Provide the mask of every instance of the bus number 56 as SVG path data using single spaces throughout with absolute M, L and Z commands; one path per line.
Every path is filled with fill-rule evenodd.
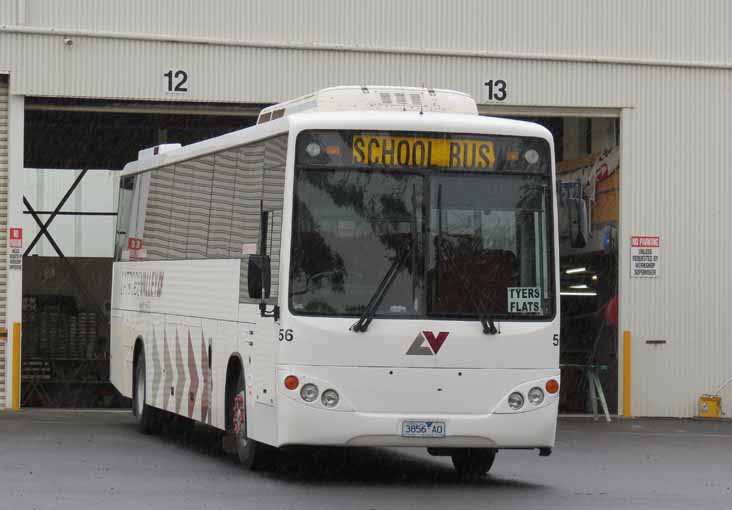
M 293 333 L 292 329 L 279 329 L 279 341 L 283 341 L 291 342 L 293 339 Z

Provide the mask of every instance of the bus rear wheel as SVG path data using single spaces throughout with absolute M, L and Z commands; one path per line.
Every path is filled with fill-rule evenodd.
M 454 467 L 458 474 L 463 477 L 475 478 L 484 476 L 491 468 L 495 459 L 496 453 L 496 449 L 476 449 L 469 448 L 454 452 L 451 456 Z
M 271 452 L 267 446 L 252 439 L 247 436 L 247 425 L 246 404 L 245 381 L 243 372 L 239 372 L 235 383 L 229 396 L 230 401 L 229 406 L 229 422 L 231 426 L 230 434 L 233 438 L 233 445 L 240 464 L 247 469 L 256 470 L 265 467 L 268 463 Z
M 144 350 L 140 350 L 135 365 L 133 381 L 133 402 L 132 409 L 139 429 L 146 434 L 151 434 L 159 431 L 160 423 L 160 418 L 159 414 L 153 407 L 146 404 L 146 370 Z

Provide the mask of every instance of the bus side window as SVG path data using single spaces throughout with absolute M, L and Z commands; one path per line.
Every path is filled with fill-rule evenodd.
M 249 298 L 247 277 L 249 253 L 263 254 L 270 257 L 271 277 L 272 286 L 269 300 L 274 300 L 278 297 L 280 252 L 282 221 L 282 211 L 284 200 L 284 179 L 288 135 L 280 135 L 260 143 L 242 147 L 238 168 L 235 201 L 236 206 L 232 226 L 231 246 L 232 256 L 242 257 L 240 285 L 240 302 L 259 302 Z
M 208 258 L 228 258 L 230 253 L 230 245 L 234 227 L 234 210 L 242 205 L 236 201 L 236 188 L 238 176 L 237 171 L 239 149 L 232 149 L 214 154 L 214 168 L 211 191 L 211 204 L 206 254 Z M 238 258 L 243 252 L 240 246 Z
M 265 145 L 265 155 L 262 191 L 262 209 L 267 212 L 266 230 L 262 237 L 266 242 L 266 253 L 270 258 L 270 263 L 272 278 L 271 298 L 277 298 L 279 294 L 279 279 L 280 255 L 282 232 L 282 222 L 284 198 L 285 169 L 287 145 L 287 135 L 281 135 L 267 141 Z
M 185 259 L 202 259 L 207 257 L 208 237 L 209 237 L 212 199 L 212 189 L 214 173 L 214 156 L 204 156 L 187 162 L 187 173 L 181 176 L 188 184 L 188 210 L 186 216 L 187 227 L 185 245 Z M 176 179 L 178 176 L 178 167 L 184 164 L 176 165 Z

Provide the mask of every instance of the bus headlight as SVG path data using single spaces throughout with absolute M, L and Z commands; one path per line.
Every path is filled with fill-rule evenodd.
M 307 144 L 305 148 L 305 152 L 312 158 L 318 157 L 321 153 L 321 148 L 319 144 L 315 142 L 312 142 Z
M 324 391 L 321 397 L 321 401 L 324 406 L 328 408 L 333 408 L 338 404 L 339 400 L 339 396 L 337 392 L 333 389 L 329 389 Z
M 510 394 L 508 398 L 508 404 L 510 408 L 514 410 L 518 410 L 522 408 L 524 404 L 524 398 L 521 393 L 515 392 Z
M 317 385 L 310 383 L 304 385 L 301 389 L 300 394 L 302 399 L 307 402 L 312 402 L 316 400 L 318 396 L 319 392 Z
M 543 402 L 544 398 L 544 393 L 542 389 L 538 387 L 533 387 L 528 393 L 528 399 L 531 404 L 537 406 Z
M 528 164 L 535 164 L 539 161 L 540 157 L 538 152 L 534 149 L 528 149 L 524 154 L 524 158 Z

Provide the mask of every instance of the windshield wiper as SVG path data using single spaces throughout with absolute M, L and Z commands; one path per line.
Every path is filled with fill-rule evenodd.
M 373 318 L 378 307 L 389 288 L 395 279 L 411 250 L 409 247 L 404 247 L 402 255 L 395 258 L 387 272 L 376 289 L 367 306 L 357 322 L 348 329 L 355 332 L 365 332 Z
M 443 261 L 447 263 L 451 272 L 455 275 L 460 282 L 478 314 L 479 319 L 483 328 L 483 333 L 493 335 L 501 332 L 496 326 L 491 316 L 487 313 L 482 305 L 476 296 L 475 288 L 463 272 L 458 270 L 452 259 L 452 249 L 451 245 L 440 237 L 438 237 L 438 244 L 442 244 L 442 252 L 450 250 L 451 254 L 445 254 L 441 257 Z

